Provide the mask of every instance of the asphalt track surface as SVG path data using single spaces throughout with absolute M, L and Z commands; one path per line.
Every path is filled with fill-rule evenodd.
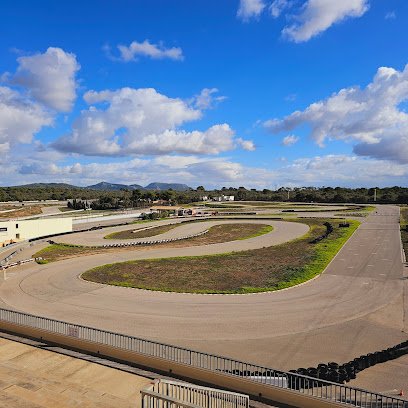
M 400 210 L 394 206 L 379 206 L 378 211 L 370 215 L 350 239 L 321 276 L 300 286 L 277 292 L 246 295 L 207 295 L 164 293 L 101 285 L 80 280 L 78 275 L 93 266 L 125 260 L 186 255 L 211 253 L 211 249 L 222 254 L 231 242 L 200 247 L 151 249 L 145 252 L 103 254 L 71 259 L 47 265 L 25 266 L 1 284 L 0 293 L 3 306 L 44 316 L 97 327 L 250 361 L 280 369 L 287 369 L 312 366 L 327 361 L 345 362 L 360 355 L 386 348 L 407 339 L 408 322 L 407 279 L 404 280 L 398 219 Z M 408 364 L 401 364 L 396 372 L 392 367 L 387 374 L 390 385 L 398 389 L 406 386 L 408 375 Z M 272 233 L 245 241 L 235 241 L 233 245 L 268 239 L 284 231 L 284 226 L 270 221 L 275 228 Z M 370 388 L 375 381 L 369 380 L 358 385 Z M 377 391 L 385 391 L 381 385 L 375 385 Z

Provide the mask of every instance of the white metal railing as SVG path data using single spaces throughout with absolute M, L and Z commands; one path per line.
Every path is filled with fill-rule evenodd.
M 285 389 L 294 393 L 310 396 L 327 401 L 344 404 L 346 406 L 370 408 L 408 408 L 408 401 L 403 399 L 340 384 L 295 373 L 282 371 L 224 357 L 126 335 L 121 334 L 24 313 L 0 308 L 0 330 L 2 321 L 25 327 L 29 327 L 64 336 L 77 338 L 81 340 L 109 346 L 114 348 L 138 353 L 146 356 L 158 358 L 169 361 L 232 377 L 245 379 L 266 387 Z
M 141 391 L 141 404 L 142 408 L 170 408 L 174 407 L 195 408 L 249 408 L 249 396 L 241 394 L 205 387 L 198 386 L 191 384 L 172 381 L 159 379 L 154 381 L 147 387 Z

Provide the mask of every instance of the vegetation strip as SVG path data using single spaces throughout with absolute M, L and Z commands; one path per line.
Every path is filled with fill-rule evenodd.
M 310 225 L 310 232 L 301 238 L 284 244 L 261 249 L 216 255 L 192 257 L 186 257 L 133 261 L 105 265 L 90 270 L 81 275 L 84 279 L 107 284 L 151 290 L 198 293 L 215 293 L 236 294 L 272 291 L 296 285 L 306 281 L 316 276 L 322 272 L 360 224 L 358 221 L 349 220 L 349 227 L 340 227 L 337 220 L 302 219 L 301 222 Z M 329 221 L 333 224 L 333 230 L 326 238 L 315 244 L 309 242 L 322 235 L 327 231 L 324 223 Z

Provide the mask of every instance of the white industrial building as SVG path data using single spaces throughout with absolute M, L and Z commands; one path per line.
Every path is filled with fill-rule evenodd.
M 218 202 L 227 201 L 234 201 L 234 198 L 236 198 L 232 195 L 220 195 L 222 196 L 213 197 L 212 200 L 215 201 L 220 201 Z
M 70 232 L 72 231 L 72 218 L 64 218 L 59 218 L 34 219 L 26 220 L 17 220 L 0 221 L 0 247 L 8 245 L 17 242 L 61 233 Z

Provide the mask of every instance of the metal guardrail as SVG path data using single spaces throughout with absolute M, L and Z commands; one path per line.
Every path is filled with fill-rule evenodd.
M 205 387 L 198 386 L 191 384 L 165 380 L 160 379 L 153 382 L 153 383 L 141 391 L 141 408 L 167 408 L 174 407 L 197 408 L 249 408 L 249 396 L 241 394 Z
M 283 388 L 294 393 L 310 396 L 327 401 L 343 404 L 347 406 L 369 408 L 408 408 L 408 401 L 403 399 L 331 382 L 302 375 L 273 369 L 216 355 L 209 354 L 180 347 L 98 329 L 5 309 L 0 309 L 0 326 L 1 321 L 54 333 L 116 348 L 166 360 L 209 371 L 220 373 L 228 376 L 237 377 L 260 384 L 266 387 Z

